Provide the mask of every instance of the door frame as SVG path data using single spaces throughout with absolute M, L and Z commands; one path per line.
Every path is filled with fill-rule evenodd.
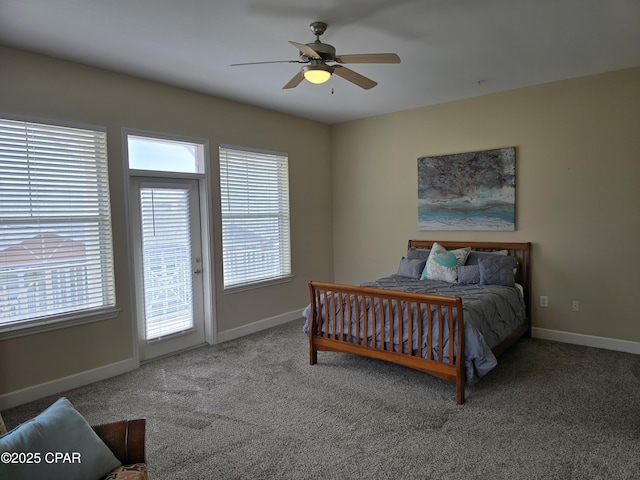
M 211 217 L 212 203 L 210 192 L 210 171 L 208 167 L 210 160 L 209 141 L 206 139 L 173 135 L 123 127 L 121 136 L 123 169 L 126 183 L 124 189 L 126 231 L 128 248 L 127 257 L 129 269 L 129 297 L 131 321 L 132 347 L 134 361 L 137 366 L 148 361 L 140 361 L 138 327 L 139 323 L 138 312 L 138 286 L 135 280 L 134 229 L 136 225 L 133 218 L 133 214 L 140 215 L 133 208 L 132 201 L 138 203 L 135 198 L 131 199 L 132 181 L 137 178 L 156 179 L 194 179 L 198 181 L 200 216 L 201 248 L 203 271 L 202 276 L 203 290 L 205 341 L 208 345 L 217 343 L 217 331 L 215 281 L 215 267 L 212 253 L 214 249 Z M 196 174 L 158 171 L 145 171 L 130 169 L 128 155 L 128 135 L 195 143 L 204 146 L 204 173 Z

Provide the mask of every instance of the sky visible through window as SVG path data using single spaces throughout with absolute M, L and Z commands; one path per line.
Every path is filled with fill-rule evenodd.
M 162 139 L 137 137 L 129 134 L 128 139 L 129 165 L 130 169 L 186 173 L 203 173 L 202 166 L 202 157 L 201 146 L 191 143 Z

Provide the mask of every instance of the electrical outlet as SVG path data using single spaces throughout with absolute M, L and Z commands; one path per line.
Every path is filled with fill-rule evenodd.
M 548 296 L 540 296 L 540 306 L 543 307 L 548 307 Z
M 579 301 L 575 300 L 573 301 L 572 302 L 572 311 L 577 312 L 579 312 L 580 308 L 579 307 Z

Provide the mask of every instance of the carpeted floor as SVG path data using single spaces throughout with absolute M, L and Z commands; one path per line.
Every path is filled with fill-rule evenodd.
M 308 366 L 307 338 L 301 333 L 301 320 L 216 346 L 204 347 L 147 364 L 136 371 L 64 393 L 91 424 L 126 418 L 147 417 L 147 454 L 151 477 L 157 479 L 488 479 L 640 479 L 640 356 L 534 339 L 523 339 L 501 357 L 497 368 L 467 391 L 467 400 L 464 406 L 456 406 L 454 386 L 416 371 L 378 361 L 342 354 L 320 352 L 318 365 Z M 9 429 L 43 410 L 59 396 L 53 396 L 2 412 Z

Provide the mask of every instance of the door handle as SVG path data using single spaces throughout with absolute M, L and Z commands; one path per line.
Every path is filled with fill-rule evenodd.
M 200 269 L 198 269 L 193 272 L 194 274 L 198 274 L 202 273 L 202 270 Z

